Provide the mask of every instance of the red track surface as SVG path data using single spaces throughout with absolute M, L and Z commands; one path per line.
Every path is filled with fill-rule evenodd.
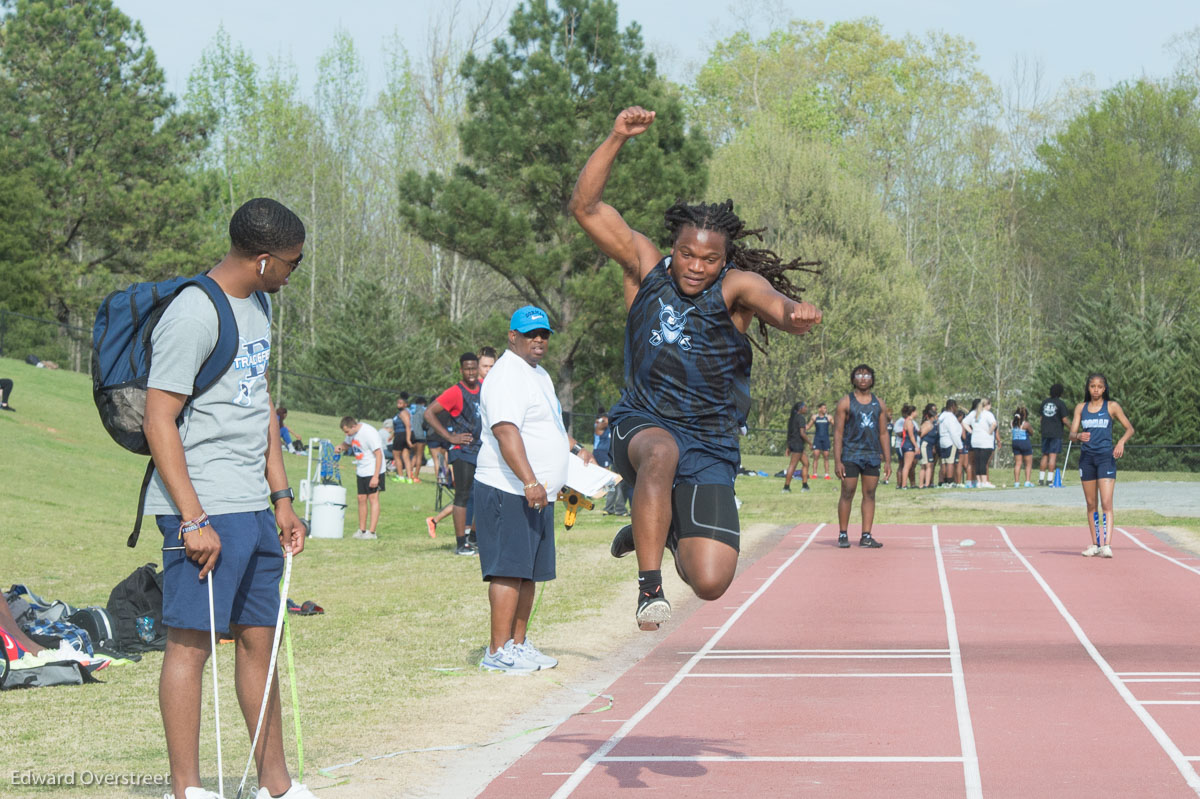
M 605 691 L 616 699 L 612 711 L 575 717 L 562 724 L 480 794 L 488 799 L 646 795 L 678 797 L 738 796 L 939 798 L 944 797 L 1197 797 L 1200 785 L 1194 766 L 1200 761 L 1200 560 L 1133 528 L 1113 534 L 1114 559 L 1081 558 L 1087 535 L 1079 528 L 908 525 L 876 528 L 883 550 L 837 549 L 831 528 L 796 527 L 777 547 L 740 575 L 723 598 L 700 608 Z

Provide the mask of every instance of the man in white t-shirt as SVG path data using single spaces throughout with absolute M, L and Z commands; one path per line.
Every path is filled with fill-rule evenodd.
M 338 453 L 350 451 L 356 460 L 357 495 L 359 528 L 352 537 L 362 540 L 374 540 L 378 538 L 376 532 L 380 511 L 378 492 L 382 489 L 383 481 L 381 472 L 384 467 L 382 441 L 379 432 L 370 425 L 358 421 L 349 415 L 340 421 L 340 427 L 346 435 L 344 442 L 335 448 Z
M 590 454 L 570 436 L 563 423 L 561 407 L 549 374 L 540 365 L 553 332 L 546 311 L 526 305 L 512 315 L 508 337 L 509 347 L 493 366 L 480 394 L 482 429 L 475 476 L 474 500 L 479 559 L 484 580 L 489 583 L 490 640 L 479 667 L 494 672 L 527 672 L 557 666 L 557 660 L 538 651 L 527 637 L 527 627 L 534 600 L 536 583 L 555 578 L 554 521 L 553 499 L 566 482 L 569 457 L 577 454 L 586 462 L 594 462 Z
M 959 456 L 962 439 L 962 427 L 956 415 L 957 407 L 956 400 L 950 399 L 946 403 L 943 411 L 939 416 L 937 422 L 939 433 L 939 459 L 941 463 L 941 471 L 940 484 L 944 486 L 953 486 L 958 484 L 960 475 Z

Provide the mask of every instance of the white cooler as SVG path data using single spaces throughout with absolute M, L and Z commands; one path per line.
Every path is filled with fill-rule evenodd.
M 346 488 L 336 485 L 316 485 L 311 487 L 311 527 L 309 535 L 315 538 L 343 538 L 346 503 Z

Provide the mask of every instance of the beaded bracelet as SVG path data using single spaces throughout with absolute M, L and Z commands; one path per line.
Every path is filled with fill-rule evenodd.
M 180 539 L 184 535 L 191 532 L 199 532 L 202 537 L 202 528 L 210 526 L 210 521 L 207 513 L 202 513 L 201 516 L 193 520 L 181 523 L 179 530 Z

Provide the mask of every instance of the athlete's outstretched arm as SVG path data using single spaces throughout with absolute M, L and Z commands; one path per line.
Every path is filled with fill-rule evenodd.
M 748 329 L 749 315 L 755 316 L 771 326 L 796 335 L 806 333 L 822 320 L 822 312 L 810 303 L 792 300 L 774 289 L 766 279 L 760 275 L 742 270 L 730 270 L 725 280 L 727 304 L 736 316 L 747 315 L 744 321 Z
M 568 208 L 587 234 L 603 253 L 621 265 L 628 280 L 639 286 L 642 276 L 660 260 L 662 254 L 645 235 L 633 230 L 613 207 L 602 201 L 602 195 L 618 152 L 627 140 L 646 131 L 653 122 L 656 113 L 634 106 L 624 110 L 618 115 L 611 133 L 589 158 L 578 178 Z

